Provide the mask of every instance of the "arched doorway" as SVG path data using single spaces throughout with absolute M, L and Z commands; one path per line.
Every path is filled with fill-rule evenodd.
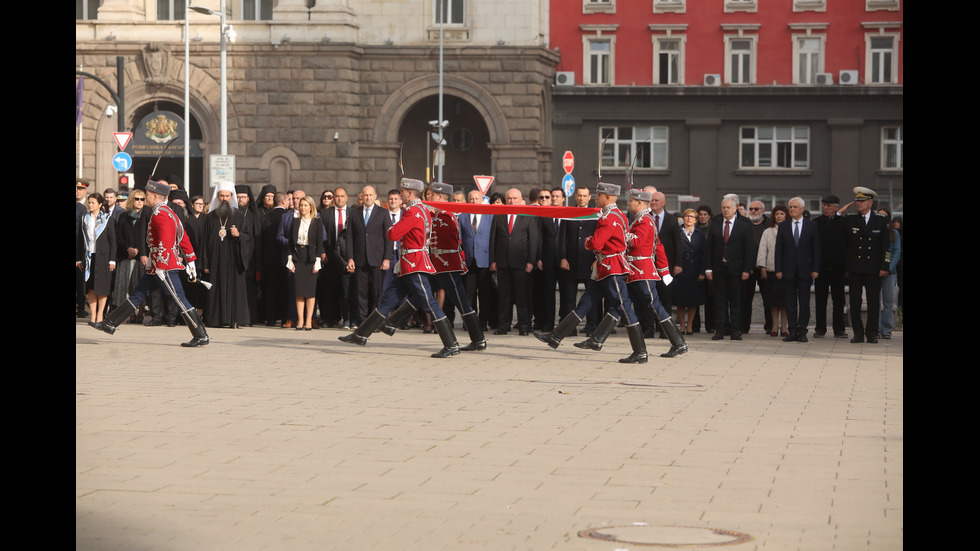
M 181 134 L 160 159 L 159 153 L 141 155 L 138 153 L 133 155 L 134 188 L 143 188 L 151 174 L 159 157 L 160 161 L 156 171 L 157 176 L 165 178 L 169 183 L 175 183 L 183 189 L 184 170 L 183 137 Z M 173 101 L 156 100 L 145 103 L 134 110 L 131 121 L 133 125 L 134 141 L 144 140 L 149 130 L 144 119 L 154 113 L 162 113 L 170 120 L 183 121 L 184 106 Z M 191 115 L 189 123 L 179 125 L 179 132 L 189 126 L 191 144 L 189 192 L 190 197 L 202 193 L 204 178 L 204 158 L 200 145 L 203 138 L 202 130 L 195 117 Z
M 445 141 L 444 154 L 443 180 L 460 189 L 467 190 L 475 187 L 472 175 L 491 174 L 490 132 L 480 112 L 464 98 L 443 94 L 443 118 L 449 122 L 443 133 Z M 438 95 L 431 95 L 420 100 L 407 111 L 399 131 L 399 140 L 403 145 L 402 154 L 406 176 L 434 181 L 438 178 L 438 169 L 435 163 L 436 142 L 430 134 L 437 133 L 429 123 L 439 119 Z

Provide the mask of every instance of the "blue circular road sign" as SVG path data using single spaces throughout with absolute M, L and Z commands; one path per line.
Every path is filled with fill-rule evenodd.
M 120 152 L 115 154 L 112 161 L 113 165 L 118 172 L 126 172 L 132 167 L 133 163 L 132 157 L 128 153 Z

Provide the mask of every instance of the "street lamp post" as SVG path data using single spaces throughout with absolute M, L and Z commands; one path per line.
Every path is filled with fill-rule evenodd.
M 221 0 L 218 12 L 206 7 L 186 5 L 185 14 L 185 81 L 184 112 L 185 116 L 184 187 L 189 194 L 189 153 L 190 149 L 189 132 L 190 124 L 189 101 L 189 10 L 208 15 L 220 15 L 220 144 L 221 155 L 227 155 L 227 67 L 226 56 L 228 40 L 235 41 L 235 32 L 231 25 L 226 25 L 226 0 Z

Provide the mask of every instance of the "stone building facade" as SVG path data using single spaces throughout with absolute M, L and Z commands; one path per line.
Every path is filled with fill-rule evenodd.
M 402 175 L 429 180 L 436 175 L 432 121 L 439 120 L 440 34 L 442 30 L 442 87 L 445 148 L 444 181 L 473 188 L 473 174 L 495 175 L 495 189 L 516 186 L 524 190 L 549 183 L 551 167 L 551 90 L 558 54 L 548 49 L 548 2 L 521 0 L 420 0 L 396 3 L 379 0 L 277 0 L 267 20 L 243 20 L 243 2 L 234 1 L 227 10 L 238 39 L 227 47 L 227 153 L 236 157 L 236 181 L 258 189 L 270 181 L 282 189 L 303 189 L 312 196 L 342 184 L 354 191 L 369 183 L 383 192 L 395 186 Z M 184 105 L 184 16 L 163 20 L 170 0 L 103 0 L 94 19 L 76 18 L 76 68 L 115 85 L 118 56 L 125 64 L 125 113 L 121 113 L 127 130 L 145 134 L 144 118 L 161 113 L 182 120 Z M 187 187 L 191 193 L 210 194 L 207 155 L 220 152 L 220 58 L 218 16 L 190 13 L 190 97 L 191 175 Z M 118 174 L 111 161 L 118 149 L 112 137 L 118 122 L 105 111 L 114 102 L 107 91 L 87 78 L 82 103 L 81 140 L 76 134 L 76 171 L 96 182 L 96 190 L 115 186 Z M 182 181 L 183 147 L 179 139 L 165 155 L 157 172 Z M 136 188 L 149 176 L 158 154 L 147 154 L 133 158 Z M 194 2 L 219 11 L 218 0 Z M 436 11 L 447 8 L 445 23 L 439 26 Z

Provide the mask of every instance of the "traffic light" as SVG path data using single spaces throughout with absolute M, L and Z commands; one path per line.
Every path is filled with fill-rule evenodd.
M 118 176 L 118 190 L 123 191 L 123 190 L 130 191 L 134 176 L 134 173 L 120 173 Z

